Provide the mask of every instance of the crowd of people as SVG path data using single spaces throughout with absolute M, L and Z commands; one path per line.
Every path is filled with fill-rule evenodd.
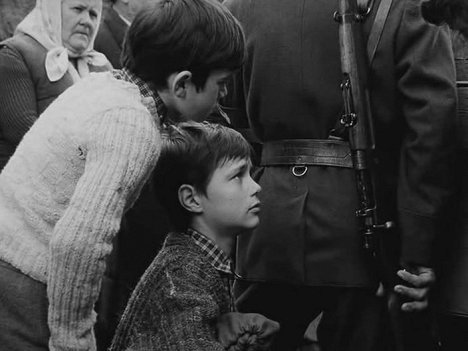
M 102 0 L 37 0 L 34 9 L 18 24 L 13 35 L 0 44 L 0 349 L 11 351 L 199 350 L 450 351 L 468 349 L 468 202 L 466 158 L 468 154 L 468 7 L 464 0 L 339 0 L 335 1 L 235 0 L 113 0 L 103 8 Z M 354 122 L 349 113 L 340 26 L 351 22 L 363 38 L 359 63 L 365 68 L 373 140 L 368 159 L 376 198 L 372 216 L 389 225 L 370 225 L 376 236 L 374 252 L 366 251 L 363 235 L 362 188 L 352 137 Z

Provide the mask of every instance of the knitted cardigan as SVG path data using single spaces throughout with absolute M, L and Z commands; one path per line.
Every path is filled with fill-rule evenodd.
M 74 85 L 62 94 L 44 113 L 25 136 L 7 165 L 0 175 L 0 259 L 6 261 L 30 277 L 46 284 L 49 303 L 48 322 L 51 335 L 50 350 L 95 350 L 93 327 L 95 320 L 93 307 L 98 295 L 107 257 L 112 247 L 112 240 L 118 230 L 124 210 L 132 204 L 156 163 L 160 148 L 159 120 L 155 114 L 156 109 L 153 98 L 143 98 L 135 85 L 113 77 L 111 73 L 96 73 Z
M 58 81 L 52 82 L 48 79 L 45 67 L 45 62 L 47 51 L 44 47 L 29 35 L 19 33 L 0 44 L 0 75 L 1 79 L 0 90 L 0 170 L 3 168 L 22 138 L 43 111 L 64 91 L 74 83 L 72 77 L 68 72 Z M 102 67 L 94 66 L 88 63 L 88 69 L 92 72 L 108 70 L 108 67 Z
M 0 44 L 0 75 L 1 79 L 0 90 L 0 170 L 4 167 L 22 138 L 39 116 L 55 98 L 73 84 L 72 76 L 67 73 L 58 81 L 51 83 L 47 77 L 45 67 L 46 49 L 31 37 L 23 34 L 18 34 Z
M 180 233 L 170 233 L 163 247 L 140 280 L 135 289 L 119 324 L 110 351 L 224 351 L 223 347 L 217 340 L 217 335 L 215 326 L 217 319 L 221 314 L 232 311 L 234 307 L 231 302 L 229 278 L 227 274 L 216 270 L 207 256 L 189 235 Z

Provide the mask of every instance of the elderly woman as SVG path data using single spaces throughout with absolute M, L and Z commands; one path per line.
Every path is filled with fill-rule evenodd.
M 36 6 L 18 26 L 13 37 L 0 44 L 0 171 L 4 167 L 21 139 L 38 117 L 56 97 L 75 82 L 92 71 L 102 71 L 112 68 L 105 56 L 92 50 L 102 10 L 102 0 L 37 0 Z

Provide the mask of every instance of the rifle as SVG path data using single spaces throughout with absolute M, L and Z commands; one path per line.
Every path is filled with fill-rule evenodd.
M 338 10 L 333 17 L 339 24 L 339 32 L 341 63 L 341 68 L 343 75 L 341 86 L 344 105 L 344 111 L 340 122 L 347 128 L 352 161 L 355 172 L 359 204 L 356 214 L 359 221 L 363 242 L 363 246 L 368 255 L 370 266 L 375 268 L 376 273 L 386 289 L 386 298 L 388 313 L 388 323 L 391 330 L 392 344 L 395 350 L 400 351 L 413 349 L 411 345 L 416 345 L 420 347 L 423 343 L 420 339 L 430 338 L 431 332 L 427 326 L 427 321 L 422 321 L 421 316 L 414 315 L 410 316 L 400 310 L 401 298 L 393 292 L 398 264 L 381 252 L 381 238 L 383 233 L 395 227 L 395 223 L 391 221 L 381 222 L 378 217 L 378 206 L 376 198 L 375 175 L 375 140 L 368 85 L 368 70 L 377 46 L 392 1 L 381 0 L 376 16 L 380 23 L 375 22 L 370 34 L 366 52 L 363 39 L 361 23 L 364 19 L 366 14 L 358 10 L 357 0 L 338 0 Z M 431 348 L 422 348 L 427 351 Z M 413 330 L 411 323 L 415 326 Z
M 367 71 L 368 63 L 364 49 L 360 23 L 364 18 L 363 14 L 358 12 L 356 0 L 338 0 L 340 11 L 335 13 L 334 18 L 340 25 L 339 36 L 340 40 L 341 68 L 343 75 L 341 86 L 344 105 L 344 112 L 341 118 L 341 122 L 348 130 L 350 148 L 353 165 L 356 173 L 356 181 L 359 199 L 359 209 L 355 212 L 359 220 L 363 239 L 363 246 L 372 257 L 377 258 L 377 231 L 393 228 L 394 224 L 391 220 L 380 224 L 377 215 L 377 205 L 375 193 L 375 184 L 373 171 L 375 146 L 375 140 L 369 95 Z
M 355 171 L 359 205 L 356 215 L 359 220 L 363 241 L 363 247 L 369 256 L 371 267 L 377 267 L 377 272 L 386 287 L 389 322 L 396 351 L 404 350 L 403 333 L 400 321 L 400 305 L 398 297 L 392 291 L 392 279 L 388 282 L 388 272 L 393 265 L 382 261 L 386 259 L 379 252 L 379 232 L 388 230 L 396 225 L 392 221 L 380 222 L 378 216 L 374 175 L 375 149 L 375 139 L 368 85 L 368 74 L 369 62 L 373 57 L 368 58 L 365 51 L 361 25 L 365 15 L 358 11 L 357 0 L 338 0 L 338 10 L 333 17 L 339 24 L 339 31 L 341 62 L 341 68 L 343 75 L 341 86 L 344 105 L 344 112 L 341 118 L 341 122 L 347 129 L 353 167 Z M 377 33 L 377 42 L 381 34 Z M 370 54 L 375 53 L 375 47 Z M 387 10 L 388 14 L 389 4 Z

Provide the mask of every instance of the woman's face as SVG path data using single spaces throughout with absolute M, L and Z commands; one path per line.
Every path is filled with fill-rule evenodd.
M 100 15 L 102 8 L 102 0 L 62 0 L 62 42 L 64 47 L 77 54 L 83 53 L 88 47 L 94 34 L 98 27 Z

